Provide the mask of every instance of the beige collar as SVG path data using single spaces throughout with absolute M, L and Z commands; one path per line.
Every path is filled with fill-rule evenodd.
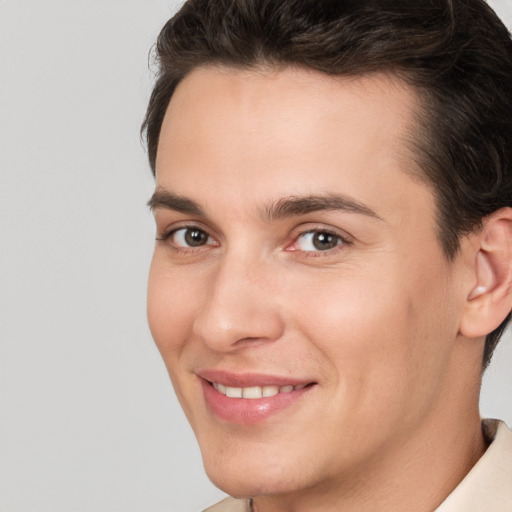
M 507 427 L 505 423 L 497 420 L 483 420 L 482 425 L 484 435 L 492 442 L 482 457 L 457 487 L 434 512 L 512 512 L 512 433 Z

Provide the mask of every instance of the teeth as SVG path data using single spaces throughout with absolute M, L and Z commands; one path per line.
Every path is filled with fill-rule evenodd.
M 226 396 L 234 398 L 242 398 L 243 394 L 243 388 L 227 387 L 226 388 Z
M 221 393 L 229 397 L 234 398 L 256 399 L 264 397 L 269 397 L 274 396 L 280 393 L 288 393 L 294 390 L 299 390 L 304 388 L 307 384 L 296 385 L 298 386 L 287 385 L 279 387 L 280 386 L 270 385 L 261 387 L 257 386 L 241 388 L 225 386 L 226 385 L 214 382 L 212 384 L 215 389 Z
M 263 397 L 262 396 L 262 388 L 258 386 L 254 387 L 251 387 L 243 388 L 243 398 L 255 399 Z
M 263 397 L 270 397 L 275 395 L 279 393 L 279 387 L 277 386 L 264 386 L 262 389 L 262 393 Z

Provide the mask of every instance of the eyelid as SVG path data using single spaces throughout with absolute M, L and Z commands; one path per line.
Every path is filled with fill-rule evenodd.
M 184 222 L 175 223 L 163 230 L 162 230 L 161 234 L 157 234 L 156 240 L 163 243 L 168 243 L 171 247 L 177 251 L 195 251 L 202 250 L 206 247 L 211 246 L 218 246 L 219 244 L 216 238 L 211 234 L 210 230 L 201 224 L 189 221 L 182 221 Z M 209 242 L 202 246 L 194 247 L 189 247 L 173 244 L 171 240 L 172 236 L 177 232 L 181 230 L 186 230 L 188 229 L 195 229 L 204 232 L 208 237 L 214 241 L 214 243 Z
M 188 219 L 178 221 L 161 223 L 163 227 L 159 228 L 159 223 L 157 219 L 157 233 L 156 240 L 162 240 L 167 239 L 175 232 L 180 229 L 197 229 L 205 232 L 210 236 L 212 236 L 210 232 L 211 230 L 202 223 L 198 221 Z M 165 223 L 165 227 L 163 226 Z
M 301 253 L 306 257 L 327 256 L 344 249 L 349 245 L 355 243 L 353 237 L 345 231 L 330 226 L 315 224 L 311 224 L 306 226 L 302 225 L 294 229 L 290 237 L 291 241 L 285 243 L 284 250 L 288 252 Z M 194 252 L 203 250 L 208 247 L 221 245 L 217 237 L 212 234 L 210 229 L 202 224 L 203 223 L 188 220 L 174 223 L 163 230 L 157 235 L 156 240 L 163 243 L 168 243 L 174 250 L 184 252 Z M 324 250 L 306 251 L 293 247 L 301 237 L 313 233 L 326 233 L 337 237 L 341 242 L 332 248 Z M 189 247 L 172 244 L 169 240 L 176 232 L 183 229 L 196 229 L 204 232 L 213 242 L 207 242 L 204 246 Z
M 342 250 L 347 246 L 353 244 L 353 238 L 346 232 L 329 226 L 321 225 L 316 225 L 309 228 L 303 228 L 298 231 L 296 230 L 291 243 L 287 243 L 285 250 L 292 252 L 301 253 L 306 257 L 310 257 L 327 256 Z M 300 238 L 308 234 L 312 234 L 315 233 L 325 233 L 337 237 L 341 242 L 331 249 L 311 251 L 306 251 L 292 247 L 292 246 L 296 245 Z

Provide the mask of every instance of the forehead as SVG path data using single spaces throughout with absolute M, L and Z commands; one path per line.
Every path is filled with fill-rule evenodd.
M 301 195 L 336 191 L 370 201 L 374 195 L 382 195 L 383 186 L 394 189 L 387 199 L 391 206 L 410 192 L 411 180 L 425 189 L 425 185 L 411 178 L 418 172 L 408 144 L 416 132 L 415 114 L 418 100 L 414 90 L 394 76 L 376 74 L 360 77 L 331 77 L 321 73 L 297 68 L 241 70 L 218 67 L 195 68 L 178 86 L 166 112 L 160 136 L 156 164 L 157 186 L 188 196 L 193 193 L 200 202 L 206 201 L 238 199 L 241 207 L 258 200 L 279 200 L 280 196 Z

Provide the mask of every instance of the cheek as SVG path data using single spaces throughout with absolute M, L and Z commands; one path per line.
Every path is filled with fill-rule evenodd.
M 402 379 L 406 361 L 411 356 L 408 337 L 412 332 L 408 325 L 411 320 L 406 298 L 399 293 L 394 293 L 385 285 L 363 286 L 355 280 L 340 279 L 323 288 L 324 298 L 309 308 L 311 322 L 304 322 L 303 327 L 309 339 L 316 340 L 317 347 L 331 363 L 340 382 L 339 389 L 346 393 L 349 388 L 351 395 L 364 394 L 368 391 L 379 394 L 394 384 L 389 381 Z
M 185 273 L 177 271 L 167 264 L 165 260 L 156 253 L 151 264 L 148 283 L 148 298 L 147 307 L 148 321 L 152 336 L 165 364 L 177 397 L 190 422 L 193 423 L 193 415 L 190 407 L 191 399 L 187 397 L 191 391 L 189 368 L 186 359 L 186 352 L 187 344 L 191 338 L 191 330 L 200 291 L 193 280 L 189 281 Z
M 364 416 L 370 421 L 379 416 L 391 418 L 393 409 L 397 415 L 427 407 L 427 401 L 432 399 L 427 390 L 435 393 L 436 379 L 440 382 L 444 364 L 449 354 L 449 342 L 453 337 L 454 322 L 450 310 L 449 301 L 443 287 L 444 277 L 438 271 L 431 274 L 415 272 L 413 280 L 408 278 L 413 274 L 402 269 L 394 269 L 390 264 L 383 280 L 382 265 L 377 273 L 368 268 L 361 272 L 354 270 L 345 276 L 333 276 L 325 281 L 311 280 L 307 287 L 309 297 L 315 297 L 314 302 L 303 295 L 292 307 L 307 313 L 300 322 L 300 329 L 330 365 L 332 378 L 337 381 L 333 403 Z
M 180 273 L 171 271 L 156 251 L 149 272 L 147 310 L 149 326 L 154 340 L 168 368 L 172 360 L 177 357 L 189 335 L 198 291 L 194 289 L 193 282 L 185 283 L 180 280 Z

